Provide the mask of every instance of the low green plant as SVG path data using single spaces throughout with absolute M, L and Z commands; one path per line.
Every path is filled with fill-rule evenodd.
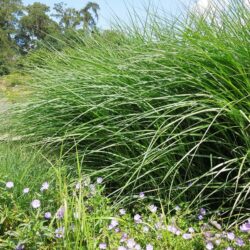
M 1 175 L 0 182 L 1 197 L 0 204 L 0 249 L 7 249 L 84 249 L 89 250 L 106 249 L 115 250 L 142 249 L 147 250 L 178 249 L 210 249 L 214 247 L 221 249 L 231 246 L 240 247 L 245 250 L 249 248 L 247 232 L 250 232 L 249 221 L 240 226 L 241 231 L 236 227 L 230 231 L 223 231 L 224 227 L 216 219 L 221 220 L 218 214 L 214 215 L 202 208 L 198 211 L 187 210 L 187 204 L 171 207 L 171 215 L 165 216 L 163 207 L 156 207 L 145 193 L 141 193 L 133 207 L 125 205 L 121 207 L 105 197 L 107 181 L 105 183 L 102 177 L 92 180 L 87 176 L 82 175 L 79 171 L 81 167 L 76 156 L 76 166 L 65 166 L 61 158 L 50 160 L 37 149 L 33 151 L 26 145 L 11 144 L 4 144 L 0 146 L 1 161 L 0 166 Z

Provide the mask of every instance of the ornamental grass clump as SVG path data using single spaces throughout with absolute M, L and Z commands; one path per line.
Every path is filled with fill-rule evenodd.
M 15 113 L 13 123 L 18 134 L 25 135 L 29 140 L 48 146 L 51 150 L 64 149 L 64 156 L 70 159 L 77 148 L 85 173 L 101 176 L 109 180 L 107 188 L 118 199 L 138 199 L 138 194 L 142 191 L 149 200 L 160 197 L 164 206 L 189 200 L 196 207 L 199 202 L 211 209 L 220 209 L 228 216 L 234 216 L 242 221 L 248 217 L 250 182 L 249 168 L 250 136 L 250 13 L 249 8 L 240 1 L 235 1 L 224 8 L 214 8 L 214 12 L 205 13 L 191 12 L 185 17 L 174 22 L 163 18 L 149 15 L 146 24 L 142 27 L 134 20 L 133 25 L 79 39 L 79 43 L 73 48 L 53 52 L 39 51 L 30 56 L 29 74 L 34 78 L 31 85 L 32 93 L 28 101 Z

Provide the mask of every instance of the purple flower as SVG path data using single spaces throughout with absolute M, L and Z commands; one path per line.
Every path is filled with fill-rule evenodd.
M 144 192 L 140 192 L 139 194 L 139 198 L 142 199 L 146 196 L 145 195 Z
M 206 210 L 203 208 L 201 208 L 199 214 L 204 216 L 205 214 L 206 216 Z
M 230 246 L 229 246 L 224 250 L 234 250 L 234 248 Z
M 136 244 L 135 240 L 132 238 L 130 239 L 128 239 L 127 242 L 127 247 L 131 249 L 133 249 Z
M 244 241 L 242 240 L 244 239 L 238 238 L 237 237 L 235 241 L 236 245 L 240 246 L 240 247 L 245 245 Z
M 107 249 L 107 244 L 105 243 L 100 243 L 99 245 L 99 249 Z
M 157 209 L 157 207 L 153 204 L 149 206 L 149 210 L 153 213 L 156 213 Z
M 212 238 L 213 236 L 214 235 L 210 232 L 204 232 L 205 239 L 206 238 Z
M 153 246 L 154 245 L 148 244 L 146 246 L 146 250 L 153 250 L 154 249 Z
M 192 234 L 185 233 L 181 236 L 185 239 L 191 239 L 192 238 Z
M 170 224 L 168 227 L 167 225 L 167 230 L 172 233 L 176 235 L 180 235 L 181 233 L 179 229 L 172 225 L 172 227 Z
M 122 214 L 122 216 L 126 214 L 126 210 L 124 209 L 120 209 L 119 212 L 121 216 Z
M 42 193 L 44 190 L 48 190 L 49 186 L 49 183 L 48 182 L 44 182 L 41 187 L 40 190 Z
M 65 208 L 66 207 L 62 206 L 57 210 L 56 214 L 56 218 L 58 219 L 62 219 L 64 216 L 65 212 Z
M 228 232 L 227 234 L 227 238 L 230 240 L 234 240 L 235 236 L 236 235 L 232 232 Z
M 137 224 L 142 222 L 141 217 L 139 214 L 136 214 L 134 217 L 135 224 L 136 222 Z
M 44 215 L 45 220 L 46 219 L 50 219 L 52 215 L 51 214 L 50 212 L 46 212 Z
M 26 247 L 22 244 L 18 244 L 15 249 L 16 250 L 24 250 L 25 248 Z
M 102 177 L 98 177 L 96 182 L 98 183 L 96 184 L 101 184 L 103 182 L 103 178 Z
M 219 246 L 221 242 L 221 239 L 216 239 L 215 242 L 216 245 Z
M 203 215 L 199 214 L 198 216 L 198 220 L 203 220 L 204 216 L 203 218 Z
M 25 194 L 29 193 L 30 189 L 28 188 L 24 188 L 23 191 L 24 195 Z
M 176 205 L 174 209 L 177 211 L 180 211 L 181 210 L 180 206 L 177 205 L 177 207 Z
M 245 222 L 247 223 L 243 223 L 240 227 L 240 230 L 243 232 L 249 232 L 250 230 L 250 222 Z
M 137 243 L 134 247 L 135 250 L 141 250 L 141 246 L 138 244 Z
M 194 233 L 195 231 L 191 226 L 188 230 L 189 233 Z
M 39 208 L 41 205 L 41 204 L 40 200 L 36 199 L 31 202 L 31 206 L 35 209 Z
M 64 237 L 64 233 L 65 231 L 64 227 L 60 227 L 56 229 L 55 232 L 55 237 L 58 238 L 63 238 Z
M 128 237 L 127 233 L 123 233 L 120 241 L 121 243 L 126 241 Z
M 214 247 L 212 243 L 213 242 L 207 242 L 206 247 L 207 250 L 211 250 L 215 248 Z
M 14 183 L 11 181 L 10 181 L 6 183 L 6 188 L 10 189 L 14 187 Z
M 118 249 L 119 250 L 127 250 L 127 248 L 123 246 L 119 246 Z
M 113 219 L 112 219 L 110 224 L 108 228 L 109 230 L 114 229 L 117 225 L 118 227 L 118 223 L 119 224 L 117 220 Z

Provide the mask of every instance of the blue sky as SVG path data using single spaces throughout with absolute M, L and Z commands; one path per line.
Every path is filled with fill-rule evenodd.
M 110 27 L 110 22 L 115 19 L 112 17 L 116 16 L 126 22 L 129 20 L 128 15 L 127 8 L 134 8 L 141 16 L 145 16 L 146 10 L 145 12 L 145 7 L 150 3 L 161 12 L 163 11 L 169 14 L 173 14 L 175 15 L 181 12 L 181 9 L 184 7 L 196 1 L 194 0 L 92 0 L 100 5 L 101 10 L 100 11 L 100 16 L 98 26 L 102 28 L 106 28 Z M 63 2 L 67 4 L 68 7 L 73 7 L 79 9 L 85 6 L 90 0 L 23 0 L 24 5 L 30 4 L 36 2 L 40 2 L 48 5 L 52 8 L 55 3 Z

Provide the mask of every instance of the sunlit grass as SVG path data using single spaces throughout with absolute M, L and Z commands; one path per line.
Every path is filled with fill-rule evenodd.
M 103 34 L 79 38 L 79 43 L 75 47 L 52 53 L 44 51 L 36 52 L 30 59 L 30 74 L 33 78 L 31 86 L 33 94 L 24 106 L 15 113 L 13 123 L 17 133 L 29 136 L 32 141 L 48 146 L 52 151 L 64 148 L 63 154 L 69 161 L 75 158 L 75 147 L 77 146 L 81 168 L 92 176 L 102 176 L 107 180 L 110 193 L 117 201 L 133 202 L 140 191 L 145 191 L 150 198 L 159 202 L 167 209 L 174 204 L 187 201 L 193 207 L 197 207 L 201 204 L 214 210 L 221 209 L 226 218 L 233 216 L 233 223 L 249 218 L 249 193 L 250 189 L 249 162 L 250 143 L 249 128 L 250 55 L 249 10 L 235 1 L 235 5 L 225 12 L 220 12 L 220 19 L 190 14 L 187 18 L 173 23 L 153 16 L 154 23 L 148 22 L 142 33 L 135 22 L 133 27 L 121 27 L 114 35 Z

